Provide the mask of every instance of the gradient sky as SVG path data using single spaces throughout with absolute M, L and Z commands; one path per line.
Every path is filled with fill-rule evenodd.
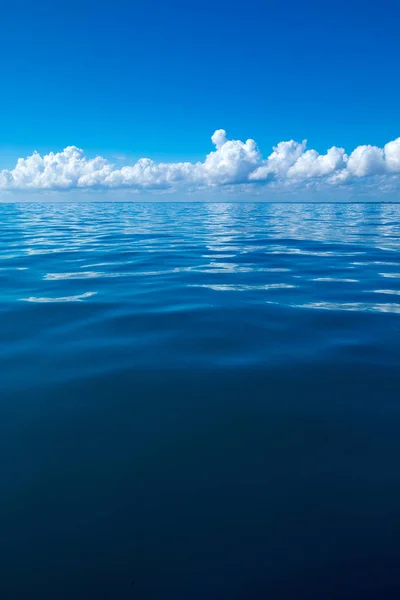
M 0 53 L 2 65 L 0 168 L 12 169 L 18 157 L 26 157 L 36 149 L 42 154 L 72 145 L 82 148 L 89 157 L 99 154 L 114 162 L 131 163 L 141 157 L 149 157 L 157 161 L 201 161 L 213 148 L 209 138 L 216 129 L 223 128 L 232 140 L 254 139 L 266 158 L 272 151 L 272 147 L 282 140 L 308 140 L 308 146 L 323 154 L 331 146 L 343 147 L 348 154 L 358 145 L 369 144 L 381 147 L 400 135 L 400 40 L 400 3 L 396 0 L 351 0 L 334 2 L 262 1 L 233 2 L 131 1 L 95 2 L 84 0 L 61 3 L 24 1 L 3 3 L 0 24 Z

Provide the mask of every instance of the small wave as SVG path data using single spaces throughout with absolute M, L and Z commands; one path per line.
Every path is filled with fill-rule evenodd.
M 297 286 L 291 284 L 278 283 L 274 284 L 259 285 L 229 284 L 192 284 L 187 287 L 198 287 L 210 289 L 216 291 L 238 291 L 261 290 L 286 289 L 291 289 L 297 287 Z
M 10 267 L 0 267 L 0 271 L 15 271 L 13 270 L 21 271 L 28 270 L 28 267 L 14 267 L 8 266 Z
M 392 295 L 400 295 L 400 290 L 381 289 L 376 289 L 378 290 L 371 290 L 372 293 L 376 293 Z
M 22 301 L 42 303 L 59 302 L 70 302 L 81 301 L 84 299 L 94 296 L 98 292 L 87 292 L 80 295 L 69 296 L 61 297 L 37 297 L 21 298 Z
M 343 278 L 325 277 L 320 277 L 318 278 L 314 278 L 310 280 L 312 281 L 331 282 L 356 283 L 360 282 L 359 281 L 359 280 L 347 278 Z
M 93 278 L 105 276 L 106 274 L 100 272 L 90 271 L 80 272 L 58 273 L 48 273 L 42 278 L 45 280 L 56 280 L 77 279 Z
M 269 272 L 289 272 L 293 270 L 289 268 L 269 268 L 265 267 L 267 268 L 260 268 L 254 269 L 258 271 Z
M 237 255 L 233 254 L 212 254 L 214 255 L 207 254 L 203 254 L 202 256 L 203 258 L 218 259 L 233 258 Z
M 363 261 L 361 262 L 352 262 L 352 265 L 361 266 L 379 265 L 380 266 L 400 266 L 400 262 L 380 261 Z
M 26 249 L 26 254 L 29 256 L 47 255 L 52 254 L 64 253 L 74 251 L 80 251 L 80 248 L 74 247 L 60 247 L 58 248 L 33 249 L 30 248 Z
M 266 250 L 266 254 L 289 254 L 310 256 L 333 257 L 356 256 L 365 254 L 365 252 L 363 251 L 343 252 L 339 251 L 320 251 L 304 250 L 297 248 L 292 248 L 284 246 L 276 246 Z
M 344 311 L 374 312 L 400 313 L 400 304 L 391 303 L 385 304 L 357 303 L 346 303 L 324 302 L 315 302 L 298 305 L 292 305 L 297 308 L 316 309 L 321 310 Z
M 175 269 L 157 271 L 111 272 L 84 271 L 61 273 L 48 273 L 42 278 L 45 280 L 69 280 L 76 279 L 109 278 L 117 278 L 138 277 L 155 276 L 166 275 L 186 270 L 177 268 Z
M 106 266 L 110 266 L 132 264 L 135 262 L 133 261 L 111 261 L 109 262 L 102 262 L 90 264 L 82 265 L 81 266 L 82 269 L 87 268 L 94 268 Z

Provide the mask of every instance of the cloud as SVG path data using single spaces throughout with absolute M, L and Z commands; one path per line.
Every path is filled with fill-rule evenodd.
M 331 147 L 324 156 L 313 150 L 309 150 L 303 153 L 289 169 L 287 173 L 288 177 L 295 178 L 301 178 L 305 179 L 316 178 L 327 176 L 346 167 L 347 156 L 343 148 Z
M 291 141 L 281 142 L 273 149 L 273 153 L 268 157 L 266 161 L 262 161 L 262 165 L 257 168 L 254 172 L 250 174 L 250 180 L 255 181 L 261 181 L 276 178 L 285 178 L 289 170 L 303 154 L 305 152 L 306 144 L 306 139 L 301 144 L 292 140 Z
M 388 171 L 395 173 L 400 173 L 400 138 L 399 138 L 386 144 L 384 148 L 385 161 Z
M 280 142 L 273 148 L 273 152 L 264 159 L 255 141 L 228 140 L 225 130 L 219 129 L 212 135 L 211 140 L 215 148 L 200 162 L 157 163 L 149 158 L 142 158 L 132 164 L 120 167 L 101 157 L 87 158 L 82 150 L 74 146 L 67 147 L 63 151 L 42 156 L 36 152 L 26 158 L 20 158 L 13 169 L 0 171 L 0 190 L 38 191 L 43 190 L 102 189 L 161 190 L 201 190 L 228 186 L 238 186 L 245 191 L 263 186 L 272 186 L 276 189 L 299 189 L 311 186 L 328 189 L 337 186 L 350 186 L 359 181 L 377 182 L 382 188 L 396 186 L 400 179 L 400 138 L 389 142 L 382 148 L 370 145 L 356 147 L 348 156 L 343 148 L 330 147 L 325 154 L 319 154 L 316 150 L 308 149 L 306 139 L 300 143 L 292 140 Z
M 349 157 L 347 163 L 347 169 L 350 175 L 353 175 L 357 177 L 363 177 L 385 173 L 386 167 L 384 150 L 374 146 L 364 145 L 356 148 Z

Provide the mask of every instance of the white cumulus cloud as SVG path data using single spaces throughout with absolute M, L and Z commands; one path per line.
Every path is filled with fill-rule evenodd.
M 343 148 L 331 147 L 324 156 L 313 150 L 309 150 L 304 152 L 289 169 L 287 173 L 288 177 L 297 178 L 306 178 L 323 177 L 331 174 L 346 167 L 347 156 Z
M 347 162 L 347 169 L 350 174 L 358 177 L 362 177 L 380 174 L 384 172 L 386 168 L 384 153 L 383 149 L 374 146 L 364 145 L 356 148 L 350 155 Z
M 140 190 L 187 189 L 191 190 L 240 185 L 246 190 L 259 185 L 292 186 L 312 185 L 331 187 L 338 185 L 353 185 L 356 181 L 378 178 L 382 186 L 390 186 L 392 181 L 400 182 L 400 138 L 390 141 L 382 148 L 371 145 L 363 145 L 356 148 L 348 155 L 343 148 L 331 147 L 323 155 L 312 149 L 307 149 L 307 142 L 285 141 L 279 142 L 268 156 L 264 159 L 255 141 L 251 139 L 244 141 L 228 139 L 226 131 L 218 128 L 211 138 L 214 148 L 203 161 L 195 162 L 158 163 L 149 158 L 142 158 L 134 163 L 118 167 L 103 157 L 88 158 L 81 149 L 71 145 L 57 153 L 51 152 L 43 156 L 36 152 L 26 158 L 20 158 L 13 169 L 0 171 L 0 190 L 21 190 L 120 189 L 128 188 Z

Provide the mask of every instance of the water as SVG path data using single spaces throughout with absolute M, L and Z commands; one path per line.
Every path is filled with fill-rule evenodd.
M 1 598 L 80 599 L 308 599 L 398 598 L 400 593 L 400 205 L 145 204 L 2 205 L 0 231 L 1 406 L 0 415 L 1 496 L 0 590 Z

